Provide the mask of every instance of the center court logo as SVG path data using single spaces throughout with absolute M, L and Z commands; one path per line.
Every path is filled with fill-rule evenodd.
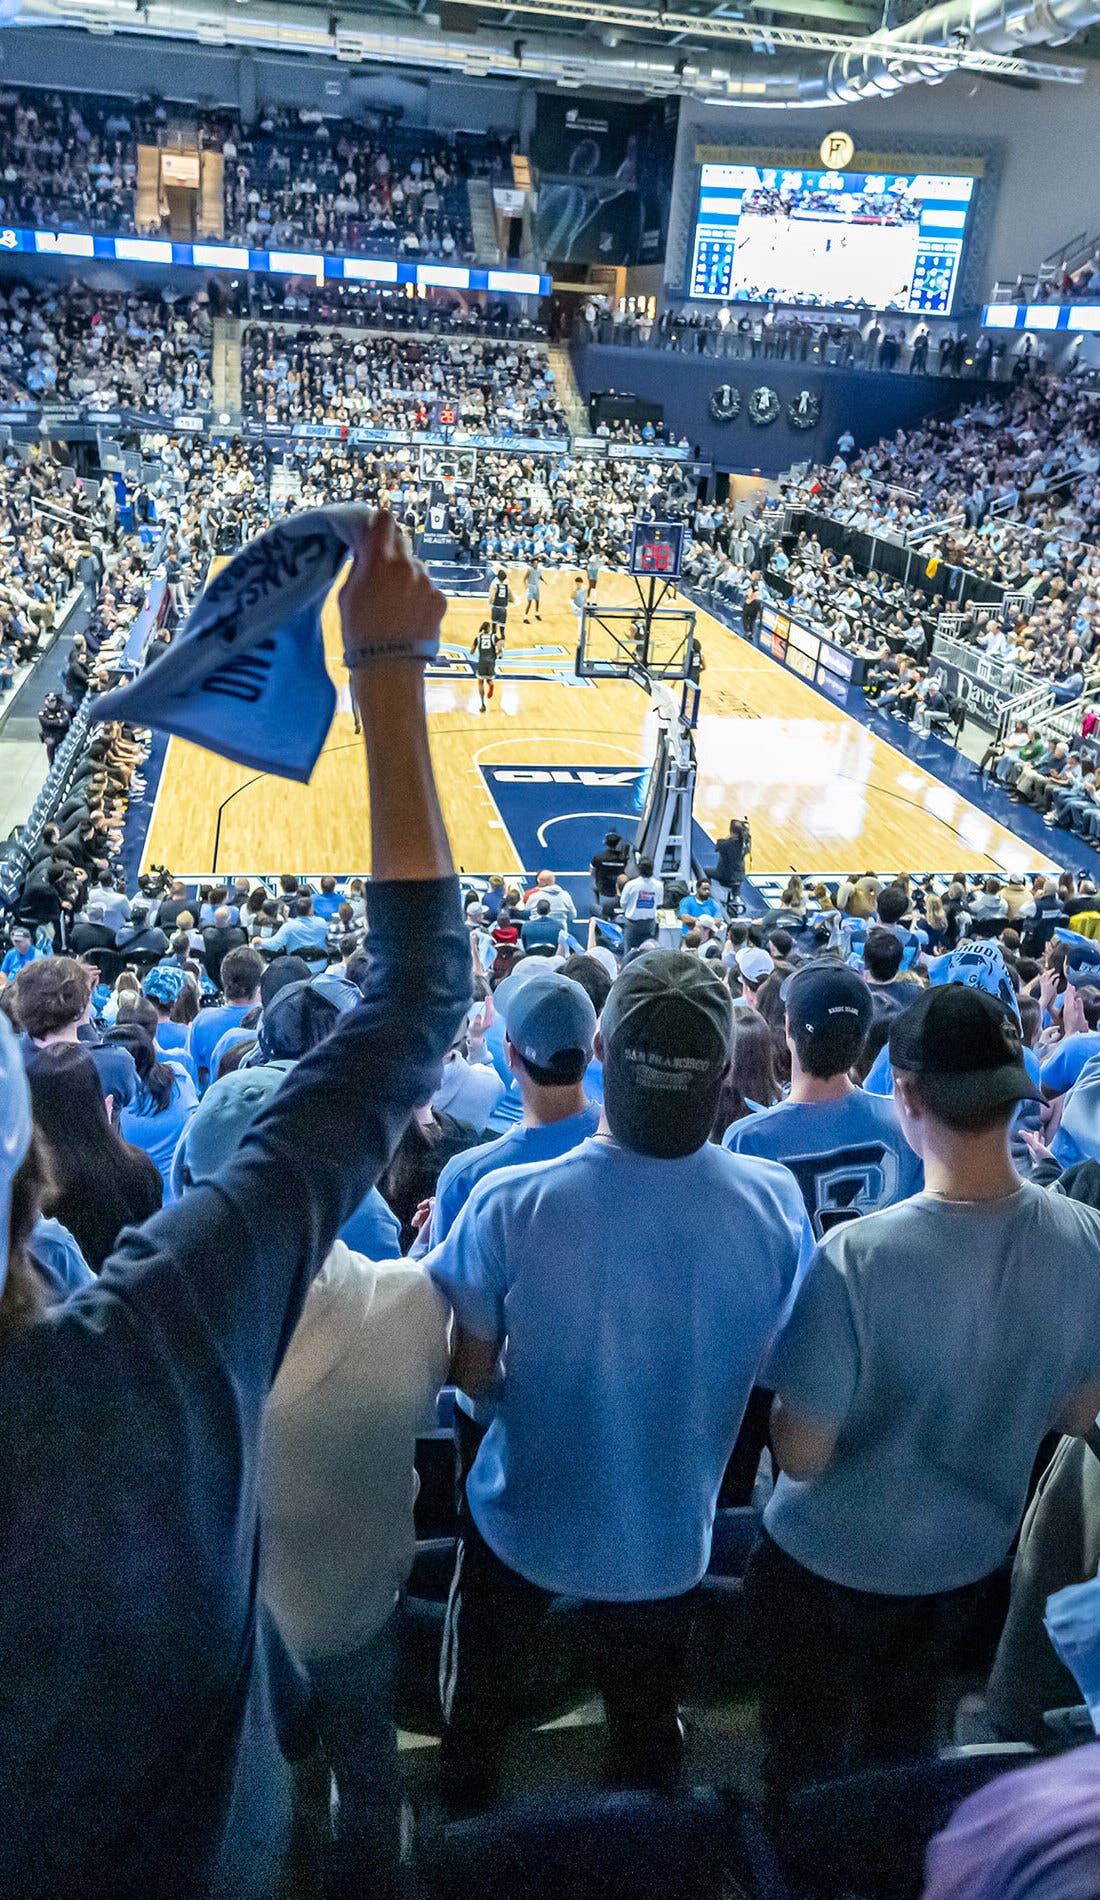
M 497 783 L 512 784 L 598 786 L 632 786 L 637 782 L 640 767 L 622 769 L 614 768 L 497 768 L 493 771 Z

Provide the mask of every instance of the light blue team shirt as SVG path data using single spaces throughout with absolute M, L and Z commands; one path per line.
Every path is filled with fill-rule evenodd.
M 13 948 L 9 949 L 0 963 L 0 972 L 12 982 L 21 971 L 34 961 L 40 959 L 43 953 L 32 942 L 28 947 L 26 953 L 22 955 Z
M 688 934 L 695 920 L 702 916 L 721 921 L 723 914 L 721 907 L 713 897 L 703 901 L 692 894 L 682 900 L 678 912 L 682 925 L 682 934 Z
M 212 1077 L 211 1060 L 214 1049 L 228 1029 L 240 1026 L 250 1006 L 243 1004 L 221 1004 L 202 1010 L 190 1026 L 189 1053 L 195 1065 L 203 1092 Z M 202 1079 L 205 1071 L 206 1081 Z
M 1074 1033 L 1059 1043 L 1041 1063 L 1041 1080 L 1044 1087 L 1057 1094 L 1066 1093 L 1078 1079 L 1088 1061 L 1100 1051 L 1100 1031 Z
M 212 1082 L 218 1078 L 221 1063 L 225 1055 L 240 1042 L 255 1040 L 256 1030 L 237 1025 L 225 1030 L 213 1047 L 209 1061 L 209 1075 Z
M 291 917 L 280 926 L 269 939 L 262 941 L 259 947 L 266 952 L 286 951 L 291 952 L 306 948 L 324 948 L 328 933 L 328 920 L 322 915 L 314 914 L 301 917 Z
M 480 1182 L 499 1169 L 559 1158 L 597 1131 L 600 1118 L 599 1110 L 592 1105 L 577 1114 L 545 1126 L 516 1125 L 500 1138 L 456 1154 L 445 1164 L 438 1181 L 431 1225 L 431 1245 L 435 1246 L 444 1240 L 474 1189 Z
M 119 1127 L 122 1138 L 145 1152 L 160 1171 L 164 1185 L 165 1205 L 174 1198 L 171 1188 L 171 1168 L 177 1145 L 198 1104 L 198 1093 L 189 1075 L 173 1065 L 173 1085 L 169 1102 L 160 1113 L 154 1112 L 148 1097 L 142 1091 L 120 1114 Z M 146 1107 L 138 1107 L 142 1100 Z
M 93 1282 L 95 1276 L 87 1264 L 79 1246 L 71 1232 L 57 1220 L 39 1214 L 26 1246 L 26 1251 L 47 1287 L 52 1303 L 62 1301 L 71 1293 Z
M 352 1250 L 376 1261 L 401 1257 L 401 1224 L 376 1187 L 372 1187 L 362 1202 L 340 1230 L 338 1237 Z
M 1020 1525 L 1036 1450 L 1073 1395 L 1100 1376 L 1100 1214 L 1078 1202 L 1023 1182 L 1016 1192 L 995 1202 L 949 1203 L 926 1194 L 833 1231 L 815 1254 L 771 1363 L 771 1380 L 781 1400 L 839 1433 L 833 1456 L 820 1476 L 798 1483 L 782 1475 L 764 1514 L 765 1529 L 788 1555 L 818 1576 L 857 1590 L 888 1595 L 929 1595 L 978 1581 L 1001 1564 Z
M 156 1047 L 163 1053 L 175 1056 L 179 1051 L 188 1051 L 189 1041 L 189 1025 L 175 1022 L 169 1018 L 158 1022 L 155 1034 Z
M 903 1136 L 892 1099 L 857 1089 L 838 1101 L 810 1104 L 782 1102 L 736 1122 L 726 1132 L 722 1145 L 735 1153 L 753 1155 L 780 1162 L 795 1176 L 817 1239 L 842 1222 L 880 1210 L 918 1191 L 923 1185 L 923 1166 Z
M 599 1136 L 555 1160 L 499 1171 L 479 1184 L 428 1265 L 467 1332 L 507 1350 L 494 1415 L 467 1482 L 468 1499 L 479 1532 L 504 1563 L 549 1592 L 602 1601 L 642 1601 L 676 1596 L 693 1588 L 706 1569 L 719 1486 L 756 1377 L 774 1341 L 812 1237 L 793 1177 L 775 1164 L 732 1156 L 710 1143 L 684 1159 L 664 1160 L 636 1153 Z

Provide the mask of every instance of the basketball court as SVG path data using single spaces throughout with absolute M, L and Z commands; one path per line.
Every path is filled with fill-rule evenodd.
M 523 573 L 514 570 L 506 643 L 489 709 L 481 714 L 470 644 L 489 607 L 477 597 L 452 599 L 443 630 L 445 664 L 429 672 L 428 702 L 432 747 L 448 824 L 459 867 L 476 874 L 533 872 L 545 866 L 562 875 L 586 875 L 590 854 L 612 825 L 628 834 L 641 811 L 657 740 L 657 717 L 643 687 L 623 678 L 577 679 L 578 622 L 569 601 L 576 575 L 569 569 L 543 575 L 541 621 L 523 621 Z M 826 875 L 870 869 L 1031 871 L 1051 869 L 1051 861 L 702 610 L 697 610 L 696 640 L 702 654 L 701 705 L 697 731 L 696 838 L 721 836 L 732 816 L 748 816 L 754 838 L 752 874 L 782 876 L 792 869 Z M 175 738 L 169 744 L 143 858 L 187 877 L 369 871 L 368 806 L 361 744 L 354 733 L 334 590 L 323 623 L 341 707 L 308 787 L 248 770 Z M 609 610 L 637 608 L 637 589 L 626 575 L 605 574 L 595 596 Z

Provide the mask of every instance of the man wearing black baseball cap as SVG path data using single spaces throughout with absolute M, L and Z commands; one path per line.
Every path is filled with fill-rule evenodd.
M 1005 1003 L 979 989 L 952 984 L 930 989 L 891 1026 L 890 1053 L 902 1130 L 924 1163 L 925 1191 L 828 1234 L 814 1256 L 771 1364 L 774 1448 L 782 1469 L 748 1573 L 746 1593 L 762 1639 L 765 1776 L 772 1799 L 853 1763 L 917 1757 L 934 1746 L 938 1697 L 950 1629 L 1008 1553 L 1023 1513 L 1033 1461 L 1047 1431 L 1086 1431 L 1100 1408 L 1100 1214 L 1018 1178 L 1010 1158 L 1009 1129 L 1017 1104 L 1039 1094 L 1025 1067 L 1019 1022 Z
M 723 1144 L 735 1153 L 755 1155 L 782 1162 L 796 1177 L 817 1239 L 835 1225 L 893 1204 L 921 1187 L 921 1163 L 902 1134 L 892 1097 L 868 1094 L 851 1081 L 849 1072 L 858 1060 L 874 1013 L 874 1000 L 864 980 L 854 969 L 833 960 L 806 964 L 787 977 L 780 995 L 786 1007 L 786 1039 L 791 1059 L 791 1088 L 786 1100 L 736 1122 L 726 1132 Z
M 468 1476 L 440 1668 L 445 1725 L 440 1769 L 446 1798 L 455 1811 L 483 1806 L 495 1793 L 509 1721 L 554 1594 L 586 1603 L 608 1720 L 610 1775 L 630 1786 L 670 1786 L 679 1775 L 682 1745 L 678 1716 L 693 1593 L 707 1565 L 719 1486 L 753 1386 L 778 1328 L 810 1234 L 791 1175 L 771 1162 L 734 1157 L 707 1140 L 730 1053 L 732 1001 L 720 980 L 695 958 L 653 950 L 627 967 L 609 993 L 594 1046 L 603 1063 L 604 1113 L 598 1133 L 556 1159 L 506 1169 L 480 1181 L 427 1265 L 456 1310 L 455 1381 L 466 1393 L 493 1395 L 493 1417 Z

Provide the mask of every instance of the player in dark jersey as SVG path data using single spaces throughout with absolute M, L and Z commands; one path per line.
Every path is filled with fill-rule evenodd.
M 470 648 L 470 653 L 476 656 L 476 670 L 481 712 L 487 711 L 487 698 L 491 698 L 493 694 L 497 663 L 504 644 L 504 631 L 501 625 L 487 621 L 482 623 Z
M 493 625 L 498 628 L 503 639 L 506 625 L 508 609 L 511 599 L 511 593 L 506 570 L 502 567 L 498 571 L 489 591 L 490 611 L 490 618 Z

